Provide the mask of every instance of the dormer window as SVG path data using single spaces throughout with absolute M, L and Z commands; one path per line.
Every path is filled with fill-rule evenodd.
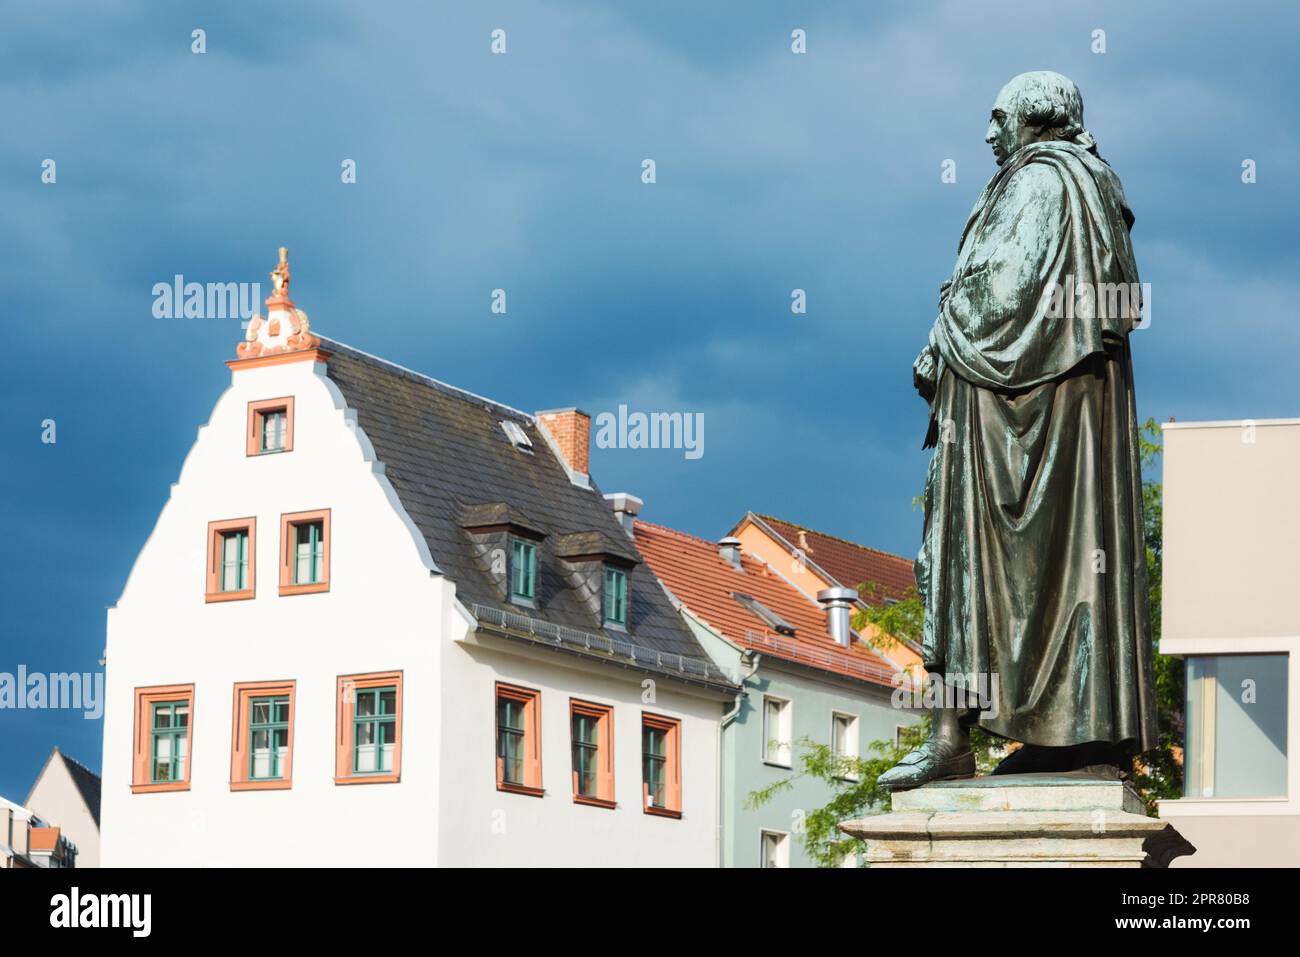
M 251 456 L 293 451 L 294 398 L 291 396 L 248 403 L 246 455 Z
M 510 580 L 510 601 L 531 606 L 535 605 L 536 587 L 536 544 L 519 538 L 512 538 L 511 543 L 509 576 Z
M 627 622 L 627 570 L 606 564 L 604 568 L 604 585 L 603 622 L 607 627 L 626 628 Z
M 533 450 L 532 442 L 524 429 L 516 421 L 506 420 L 501 422 L 501 426 L 513 446 L 520 450 L 531 454 Z

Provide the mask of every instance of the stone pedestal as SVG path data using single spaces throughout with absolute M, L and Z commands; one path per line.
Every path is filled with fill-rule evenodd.
M 1005 775 L 935 783 L 892 795 L 892 812 L 841 824 L 841 830 L 866 842 L 864 859 L 872 867 L 1165 867 L 1171 859 L 1195 851 L 1167 822 L 1146 816 L 1142 801 L 1130 784 L 1106 773 L 1083 771 L 1064 774 Z

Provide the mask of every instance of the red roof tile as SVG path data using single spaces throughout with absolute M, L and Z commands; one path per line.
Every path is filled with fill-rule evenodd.
M 643 557 L 663 583 L 695 615 L 738 646 L 887 686 L 898 669 L 859 644 L 845 650 L 829 636 L 825 612 L 762 562 L 743 556 L 738 570 L 723 558 L 714 542 L 651 523 L 635 521 L 634 540 Z M 732 597 L 736 593 L 751 596 L 796 629 L 794 639 L 774 633 L 767 622 Z
M 857 588 L 869 582 L 879 586 L 874 601 L 867 592 L 863 598 L 874 605 L 884 598 L 901 599 L 915 584 L 912 559 L 874 549 L 770 516 L 755 514 L 751 516 L 764 522 L 793 548 L 803 548 L 809 562 L 823 569 L 845 587 Z
M 60 837 L 60 827 L 33 827 L 30 832 L 30 850 L 35 852 L 40 851 L 47 851 L 52 852 L 57 848 Z

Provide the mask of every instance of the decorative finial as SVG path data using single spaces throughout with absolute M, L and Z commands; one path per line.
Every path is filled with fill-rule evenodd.
M 277 267 L 269 274 L 273 284 L 275 297 L 287 299 L 290 276 L 290 271 L 287 256 L 287 247 L 279 247 L 279 261 Z
M 287 257 L 287 247 L 280 247 L 278 265 L 269 275 L 275 291 L 264 301 L 268 311 L 266 318 L 256 314 L 249 322 L 245 342 L 239 344 L 236 351 L 238 358 L 243 359 L 316 349 L 321 341 L 311 334 L 307 314 L 296 307 L 288 295 L 290 280 L 290 269 Z

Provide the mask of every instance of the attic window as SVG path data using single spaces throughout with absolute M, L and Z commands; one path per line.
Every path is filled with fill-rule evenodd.
M 776 632 L 789 637 L 795 637 L 796 629 L 773 611 L 749 595 L 738 593 L 732 593 L 732 597 L 743 606 L 762 620 Z
M 532 453 L 533 449 L 531 440 L 525 431 L 517 422 L 506 420 L 501 422 L 501 426 L 513 446 L 525 452 Z

